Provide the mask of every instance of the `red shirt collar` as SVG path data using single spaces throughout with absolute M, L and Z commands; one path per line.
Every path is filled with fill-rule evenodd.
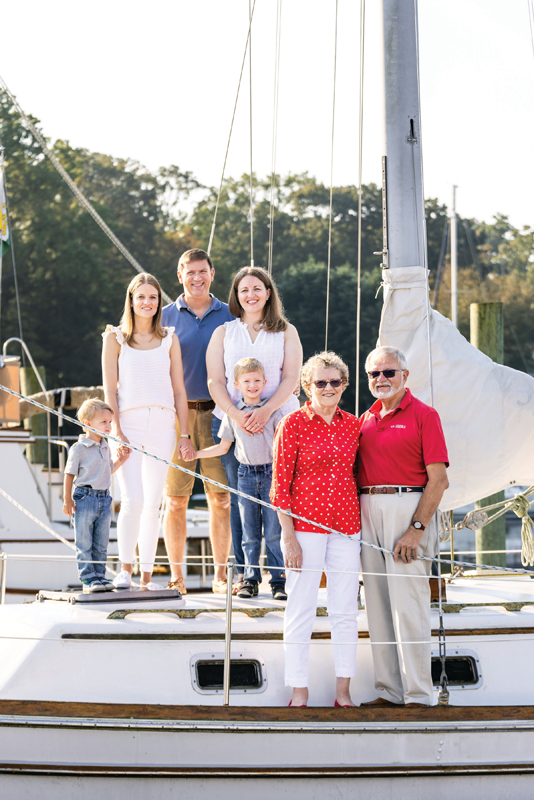
M 412 402 L 413 396 L 410 390 L 406 387 L 404 396 L 400 403 L 394 411 L 388 413 L 394 413 L 399 410 L 403 410 Z M 382 408 L 382 402 L 379 398 L 369 409 L 370 413 L 376 417 L 380 417 L 380 412 Z
M 300 408 L 304 412 L 311 422 L 315 417 L 321 416 L 316 413 L 311 406 L 311 401 L 309 400 Z M 336 418 L 343 419 L 343 414 L 337 405 L 334 415 L 334 419 Z

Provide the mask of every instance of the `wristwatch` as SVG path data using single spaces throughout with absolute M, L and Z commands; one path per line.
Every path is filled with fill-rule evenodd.
M 181 433 L 180 438 L 184 438 L 191 439 L 191 436 L 188 434 L 182 434 Z
M 419 521 L 412 521 L 411 525 L 417 530 L 423 532 L 425 531 L 426 526 L 424 525 Z

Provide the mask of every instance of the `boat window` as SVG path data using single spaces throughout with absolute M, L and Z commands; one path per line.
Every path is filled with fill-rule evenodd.
M 199 692 L 217 694 L 223 692 L 224 684 L 224 659 L 218 654 L 199 654 L 191 659 L 191 676 L 194 688 Z M 262 661 L 252 658 L 248 658 L 244 654 L 238 658 L 232 657 L 230 667 L 230 691 L 235 692 L 263 692 L 266 688 L 265 666 Z
M 479 683 L 480 678 L 475 657 L 470 655 L 456 655 L 446 656 L 446 669 L 448 682 L 451 687 L 455 687 L 472 686 Z M 432 656 L 432 678 L 434 686 L 440 686 L 441 666 L 441 662 L 439 657 Z

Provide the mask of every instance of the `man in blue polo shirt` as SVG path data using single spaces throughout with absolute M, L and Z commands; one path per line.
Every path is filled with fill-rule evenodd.
M 215 273 L 210 256 L 202 249 L 192 249 L 185 252 L 179 260 L 177 274 L 184 291 L 174 303 L 162 309 L 162 325 L 174 328 L 180 343 L 184 377 L 189 409 L 189 428 L 191 443 L 196 451 L 214 445 L 211 431 L 214 403 L 210 397 L 207 384 L 206 351 L 213 332 L 219 326 L 234 319 L 226 304 L 221 302 L 209 292 Z M 166 483 L 167 503 L 164 525 L 165 542 L 171 566 L 171 580 L 167 586 L 186 593 L 181 566 L 186 538 L 186 511 L 194 482 L 193 477 L 170 467 Z M 215 564 L 223 565 L 216 567 L 212 588 L 215 593 L 226 593 L 226 569 L 231 539 L 229 493 L 207 482 L 205 486 L 210 514 L 210 536 Z M 224 467 L 219 457 L 197 461 L 203 476 L 227 485 Z M 173 462 L 196 472 L 195 462 L 184 462 L 175 451 Z M 180 437 L 179 426 L 177 422 L 177 433 Z

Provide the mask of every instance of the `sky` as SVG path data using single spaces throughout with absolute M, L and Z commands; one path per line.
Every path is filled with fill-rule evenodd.
M 45 136 L 68 140 L 71 145 L 138 161 L 151 169 L 174 164 L 190 172 L 205 185 L 219 185 L 248 27 L 249 0 L 153 0 L 149 4 L 135 0 L 50 0 L 46 3 L 27 0 L 3 8 L 3 35 L 0 47 L 0 74 L 25 111 L 39 118 Z M 463 216 L 488 221 L 497 213 L 506 214 L 515 226 L 534 225 L 534 145 L 534 57 L 528 14 L 528 0 L 419 0 L 421 104 L 425 194 L 449 205 L 453 184 L 457 185 L 457 212 Z M 282 0 L 280 75 L 276 170 L 282 174 L 307 172 L 328 184 L 330 179 L 336 0 Z M 360 3 L 356 0 L 338 0 L 337 72 L 333 178 L 337 186 L 358 183 L 359 29 Z M 262 178 L 271 172 L 275 50 L 276 0 L 257 0 L 252 27 L 252 97 L 253 171 Z M 363 181 L 380 183 L 382 146 L 382 110 L 379 0 L 366 0 L 363 147 Z M 225 175 L 237 178 L 250 170 L 250 91 L 247 62 L 238 103 Z

